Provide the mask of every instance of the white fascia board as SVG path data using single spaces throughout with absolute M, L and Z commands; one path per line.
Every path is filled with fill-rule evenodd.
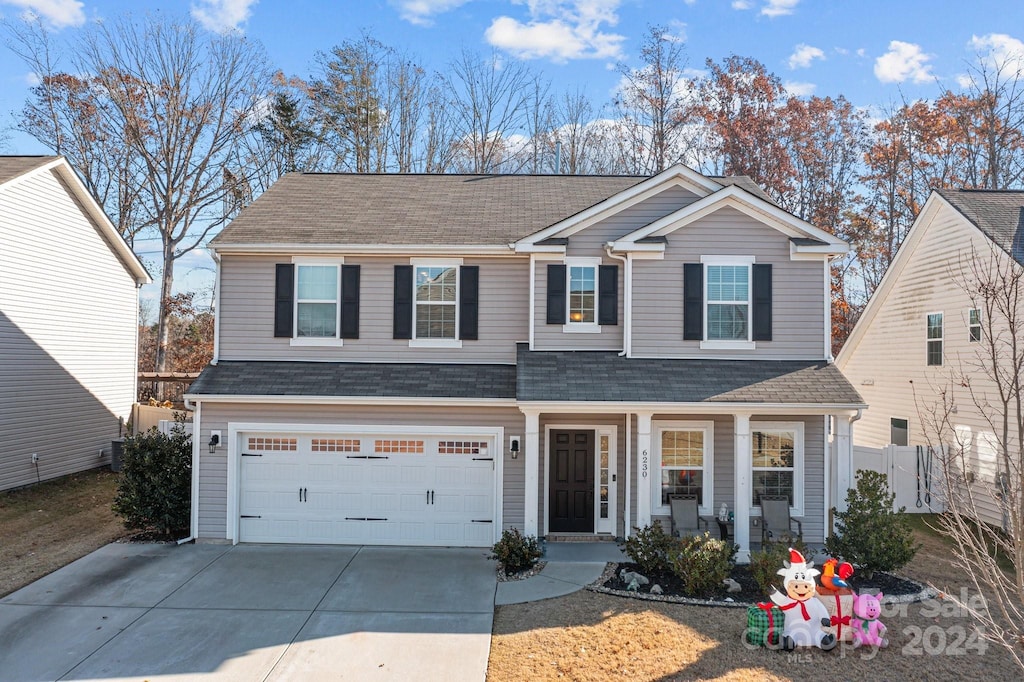
M 545 245 L 529 244 L 517 247 L 515 244 L 509 246 L 514 249 L 516 253 L 533 254 L 540 254 L 544 253 L 557 254 L 566 254 L 566 246 L 560 245 Z
M 0 185 L 4 189 L 13 187 L 41 173 L 55 170 L 68 185 L 88 215 L 99 228 L 101 235 L 139 285 L 152 283 L 152 277 L 110 220 L 102 208 L 81 181 L 64 157 L 60 156 L 47 163 L 32 169 Z
M 954 207 L 949 204 L 941 195 L 933 190 L 900 247 L 878 286 L 870 298 L 865 308 L 836 358 L 836 366 L 842 370 L 849 361 L 877 313 L 887 299 L 897 280 L 911 258 L 928 227 L 942 208 L 950 210 L 972 229 L 978 229 Z
M 515 398 L 496 398 L 492 399 L 468 398 L 432 398 L 341 396 L 267 395 L 226 395 L 204 394 L 185 394 L 185 398 L 195 401 L 226 403 L 265 404 L 300 404 L 323 405 L 414 406 L 489 407 L 516 406 Z
M 606 244 L 613 252 L 629 252 L 636 253 L 645 252 L 664 253 L 666 247 L 666 243 L 639 243 L 627 241 L 612 241 Z
M 854 404 L 839 403 L 835 404 L 819 404 L 725 403 L 611 402 L 539 401 L 517 401 L 517 406 L 524 412 L 571 414 L 637 413 L 642 412 L 660 414 L 732 414 L 783 415 L 818 415 L 846 414 L 852 417 L 859 410 L 866 409 L 867 405 L 862 403 Z
M 288 253 L 295 254 L 398 255 L 449 256 L 456 255 L 487 256 L 518 256 L 507 244 L 493 245 L 429 245 L 417 244 L 395 245 L 369 244 L 306 244 L 284 243 L 254 244 L 213 244 L 208 245 L 209 249 L 223 255 L 258 255 Z
M 841 247 L 828 245 L 816 246 L 800 246 L 790 242 L 790 259 L 795 261 L 800 260 L 829 260 L 834 257 L 844 255 L 851 250 L 848 244 Z
M 637 203 L 670 185 L 683 186 L 704 197 L 721 189 L 722 185 L 690 168 L 682 164 L 677 164 L 582 211 L 522 239 L 513 244 L 517 251 L 524 247 L 552 237 L 568 236 Z
M 847 244 L 833 235 L 806 222 L 735 185 L 731 185 L 658 220 L 622 238 L 619 242 L 635 242 L 648 236 L 665 236 L 724 207 L 732 207 L 790 237 L 809 237 L 822 241 L 836 249 L 842 248 L 844 254 L 849 248 Z

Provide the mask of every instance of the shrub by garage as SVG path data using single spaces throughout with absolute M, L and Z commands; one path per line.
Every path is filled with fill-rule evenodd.
M 113 505 L 114 512 L 123 518 L 126 528 L 152 532 L 168 540 L 187 536 L 190 524 L 191 502 L 192 447 L 190 435 L 186 433 L 181 423 L 176 423 L 168 435 L 154 429 L 125 439 L 122 463 L 122 476 Z

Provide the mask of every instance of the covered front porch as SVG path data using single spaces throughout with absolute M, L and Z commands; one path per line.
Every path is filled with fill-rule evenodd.
M 830 507 L 842 505 L 853 477 L 851 428 L 864 405 L 833 364 L 756 361 L 651 361 L 621 358 L 609 353 L 533 352 L 520 360 L 518 404 L 525 417 L 524 456 L 524 532 L 540 536 L 564 535 L 621 538 L 656 520 L 670 528 L 669 495 L 696 495 L 701 516 L 714 536 L 725 530 L 739 547 L 737 561 L 746 562 L 761 540 L 761 496 L 787 496 L 791 517 L 801 521 L 804 541 L 819 545 L 831 531 Z M 732 515 L 732 523 L 721 529 L 715 520 L 723 503 Z M 537 389 L 525 388 L 522 380 L 540 375 L 547 377 Z

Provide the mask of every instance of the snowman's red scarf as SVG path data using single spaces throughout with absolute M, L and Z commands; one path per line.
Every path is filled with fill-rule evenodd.
M 801 615 L 805 621 L 810 621 L 810 616 L 806 607 L 805 602 L 808 600 L 795 600 L 792 602 L 784 606 L 779 607 L 782 611 L 786 611 L 791 609 L 798 605 L 800 606 L 801 610 Z

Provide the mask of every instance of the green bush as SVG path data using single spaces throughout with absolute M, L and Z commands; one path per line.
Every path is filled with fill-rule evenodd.
M 772 593 L 772 585 L 781 586 L 781 576 L 777 575 L 778 570 L 784 567 L 784 562 L 789 560 L 789 548 L 791 547 L 797 550 L 805 557 L 809 557 L 809 549 L 801 538 L 792 543 L 777 542 L 765 544 L 761 550 L 751 552 L 750 559 L 750 568 L 752 576 L 761 592 L 766 595 Z
M 192 447 L 191 439 L 180 422 L 172 428 L 172 435 L 165 435 L 154 429 L 125 439 L 122 461 L 122 472 L 117 493 L 112 506 L 115 513 L 123 517 L 126 528 L 154 531 L 168 537 L 181 537 L 187 534 L 190 526 L 191 502 Z
M 639 566 L 645 574 L 662 573 L 669 571 L 667 556 L 674 543 L 674 538 L 664 531 L 659 521 L 655 521 L 652 525 L 641 528 L 634 528 L 635 533 L 626 539 L 624 545 L 624 550 L 631 560 Z
M 533 566 L 542 554 L 537 538 L 533 536 L 523 536 L 517 528 L 503 531 L 501 538 L 492 548 L 492 558 L 500 562 L 506 574 L 517 573 L 528 569 Z
M 681 588 L 685 596 L 699 597 L 708 596 L 720 588 L 732 569 L 738 546 L 710 536 L 707 532 L 701 535 L 687 536 L 676 540 L 673 547 L 668 551 L 667 560 L 670 569 L 682 584 Z
M 839 512 L 833 508 L 837 532 L 826 540 L 825 549 L 829 554 L 853 564 L 865 578 L 870 579 L 875 571 L 891 571 L 901 568 L 912 560 L 919 546 L 914 542 L 912 529 L 903 507 L 896 512 L 892 511 L 894 495 L 887 494 L 887 477 L 883 474 L 868 470 L 858 470 L 856 487 L 846 492 L 847 511 Z

